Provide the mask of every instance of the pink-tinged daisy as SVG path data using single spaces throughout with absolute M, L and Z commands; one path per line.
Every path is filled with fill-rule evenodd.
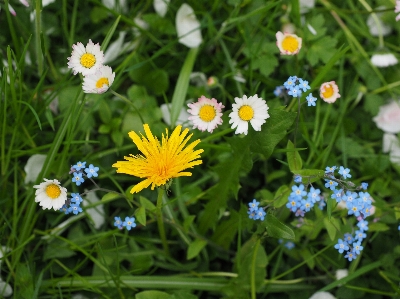
M 329 82 L 326 82 L 321 85 L 320 90 L 320 96 L 323 100 L 324 101 L 328 103 L 334 103 L 337 99 L 341 97 L 339 93 L 339 89 L 334 80 Z
M 230 118 L 229 123 L 233 125 L 231 127 L 232 129 L 236 128 L 235 134 L 239 134 L 244 133 L 246 136 L 248 132 L 248 123 L 250 122 L 255 131 L 261 131 L 261 127 L 266 121 L 266 119 L 270 117 L 268 113 L 269 108 L 265 101 L 261 98 L 258 98 L 257 94 L 248 98 L 245 94 L 243 98 L 239 98 L 235 97 L 235 102 L 232 106 L 232 111 L 229 115 Z
M 84 77 L 83 82 L 82 88 L 85 93 L 95 93 L 100 94 L 106 92 L 112 84 L 114 80 L 115 76 L 115 73 L 113 72 L 111 67 L 102 65 L 94 74 L 88 75 Z
M 399 13 L 400 11 L 400 0 L 396 0 L 395 10 L 394 11 L 395 13 Z M 399 21 L 400 19 L 400 14 L 396 16 L 396 21 Z
M 204 96 L 201 96 L 196 103 L 189 103 L 188 106 L 190 109 L 186 110 L 193 116 L 187 118 L 193 123 L 193 129 L 197 128 L 202 131 L 208 130 L 211 134 L 215 128 L 223 122 L 221 118 L 222 114 L 221 109 L 225 107 L 222 103 L 218 103 L 215 98 L 209 99 Z
M 73 70 L 73 74 L 81 73 L 85 76 L 95 73 L 98 68 L 103 65 L 104 57 L 104 53 L 101 51 L 99 43 L 95 44 L 90 40 L 86 47 L 82 43 L 78 42 L 76 45 L 72 45 L 73 50 L 71 56 L 71 57 L 66 58 L 70 61 L 66 64 L 68 64 L 68 68 L 70 68 Z
M 283 33 L 279 31 L 276 34 L 277 43 L 276 41 L 276 43 L 280 51 L 281 55 L 294 55 L 298 53 L 301 48 L 302 44 L 302 38 L 301 38 L 294 34 L 287 33 Z
M 60 210 L 65 203 L 67 199 L 67 189 L 60 186 L 60 182 L 56 179 L 52 180 L 44 179 L 45 181 L 38 185 L 35 185 L 32 187 L 37 189 L 35 193 L 35 202 L 39 202 L 39 205 L 43 207 L 43 209 L 50 209 L 52 208 L 57 211 Z

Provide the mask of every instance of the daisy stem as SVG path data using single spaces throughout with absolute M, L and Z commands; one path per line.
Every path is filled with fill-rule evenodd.
M 375 22 L 378 29 L 379 45 L 380 49 L 384 47 L 384 42 L 382 28 L 382 24 L 378 17 L 376 13 L 374 13 L 370 5 L 364 0 L 359 0 L 360 3 L 365 7 L 367 11 L 371 13 L 371 16 Z
M 164 191 L 162 188 L 158 188 L 158 193 L 156 210 L 156 214 L 159 232 L 165 254 L 168 256 L 170 255 L 166 236 L 165 231 L 164 223 L 162 217 L 162 211 L 163 199 Z
M 111 89 L 109 89 L 111 93 L 112 93 L 116 96 L 124 101 L 134 108 L 135 111 L 137 112 L 140 119 L 142 123 L 142 124 L 146 124 L 145 123 L 139 111 L 135 106 L 130 100 L 123 96 Z

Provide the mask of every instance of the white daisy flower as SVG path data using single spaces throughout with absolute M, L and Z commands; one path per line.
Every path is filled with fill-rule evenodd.
M 257 94 L 248 98 L 244 94 L 243 98 L 239 98 L 235 97 L 235 102 L 232 106 L 233 110 L 229 115 L 230 118 L 229 123 L 233 125 L 231 127 L 232 129 L 236 128 L 235 134 L 243 133 L 247 136 L 248 130 L 248 125 L 249 121 L 255 131 L 261 131 L 261 127 L 265 122 L 266 119 L 270 117 L 268 113 L 269 108 L 265 101 L 261 98 L 258 98 Z
M 86 47 L 82 43 L 78 42 L 76 45 L 72 45 L 73 50 L 71 56 L 72 57 L 68 57 L 69 62 L 67 63 L 69 68 L 73 69 L 73 74 L 81 73 L 85 76 L 95 73 L 98 68 L 103 65 L 104 57 L 103 51 L 101 51 L 99 43 L 95 44 L 90 40 Z
M 113 72 L 111 67 L 102 65 L 94 74 L 88 75 L 83 78 L 83 83 L 82 87 L 84 92 L 87 93 L 95 93 L 100 94 L 106 92 L 112 84 L 114 80 L 115 76 L 115 73 Z
M 32 187 L 37 189 L 35 193 L 35 202 L 39 202 L 39 205 L 43 207 L 43 209 L 50 209 L 52 208 L 57 211 L 61 209 L 61 208 L 65 203 L 67 199 L 67 189 L 60 186 L 60 182 L 56 179 L 53 180 L 43 179 L 46 180 L 39 185 L 35 185 Z
M 339 89 L 334 80 L 329 82 L 326 82 L 321 85 L 320 90 L 320 96 L 323 100 L 324 101 L 328 103 L 334 103 L 337 99 L 341 97 L 339 93 Z
M 395 65 L 399 62 L 398 61 L 396 57 L 391 53 L 385 53 L 383 54 L 376 54 L 372 55 L 371 59 L 371 63 L 376 66 L 381 68 L 390 66 Z
M 209 99 L 204 96 L 201 96 L 196 103 L 189 103 L 188 105 L 190 109 L 186 110 L 193 116 L 187 118 L 193 123 L 193 129 L 197 128 L 202 131 L 206 130 L 211 133 L 219 125 L 223 123 L 221 118 L 222 114 L 221 109 L 225 107 L 222 103 L 218 103 L 215 98 Z
M 284 33 L 277 31 L 276 36 L 277 41 L 276 43 L 280 51 L 281 55 L 294 55 L 298 53 L 301 48 L 302 44 L 302 38 L 301 38 L 294 34 L 290 34 L 286 32 Z

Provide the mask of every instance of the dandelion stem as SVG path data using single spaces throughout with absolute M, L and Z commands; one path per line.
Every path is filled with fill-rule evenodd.
M 157 207 L 156 214 L 157 220 L 160 237 L 161 239 L 165 254 L 168 256 L 170 255 L 166 236 L 165 231 L 164 223 L 162 217 L 162 211 L 163 199 L 164 191 L 162 188 L 158 188 Z

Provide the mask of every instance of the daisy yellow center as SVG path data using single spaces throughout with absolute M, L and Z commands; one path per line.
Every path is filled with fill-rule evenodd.
M 239 110 L 238 114 L 241 119 L 245 121 L 248 121 L 252 119 L 254 115 L 254 111 L 252 107 L 248 105 L 243 105 Z
M 59 197 L 61 193 L 61 190 L 59 186 L 55 184 L 51 184 L 46 187 L 45 191 L 47 195 L 48 196 L 53 199 L 55 199 Z
M 100 88 L 104 85 L 110 86 L 109 85 L 109 83 L 108 78 L 103 77 L 99 79 L 96 83 L 96 88 Z
M 324 92 L 323 90 L 322 94 L 324 98 L 328 98 L 332 96 L 334 92 L 332 85 L 326 85 L 324 88 Z
M 199 115 L 200 119 L 206 122 L 210 122 L 211 121 L 215 118 L 216 114 L 215 108 L 213 106 L 209 105 L 205 105 L 200 108 Z
M 91 68 L 95 65 L 96 61 L 96 59 L 94 55 L 90 53 L 86 53 L 81 56 L 80 61 L 81 65 L 85 67 L 86 68 Z
M 299 45 L 298 41 L 295 37 L 289 36 L 286 36 L 282 42 L 282 48 L 286 51 L 290 52 L 294 52 L 298 49 Z

